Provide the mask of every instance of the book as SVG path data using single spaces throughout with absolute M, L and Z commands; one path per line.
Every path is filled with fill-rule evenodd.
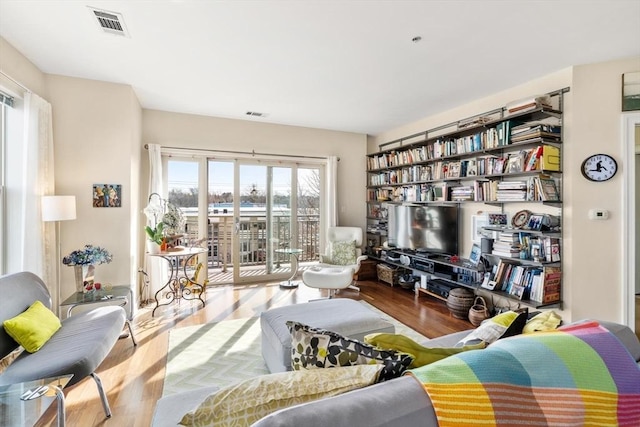
M 553 178 L 548 175 L 541 174 L 537 179 L 539 184 L 538 187 L 540 198 L 543 201 L 560 201 L 560 196 L 556 182 Z
M 559 148 L 549 145 L 544 145 L 540 159 L 539 170 L 560 171 L 560 152 Z
M 562 275 L 560 267 L 547 266 L 543 267 L 542 294 L 541 302 L 546 303 L 552 303 L 560 300 L 561 282 L 561 277 Z

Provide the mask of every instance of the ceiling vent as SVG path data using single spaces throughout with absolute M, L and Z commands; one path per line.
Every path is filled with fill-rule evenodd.
M 108 33 L 113 34 L 129 37 L 129 35 L 123 20 L 122 14 L 115 12 L 97 9 L 92 7 L 89 7 L 98 24 L 104 31 Z

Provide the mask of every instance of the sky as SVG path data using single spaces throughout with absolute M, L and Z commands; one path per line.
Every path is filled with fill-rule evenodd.
M 198 163 L 194 162 L 170 160 L 168 170 L 169 189 L 178 188 L 185 190 L 197 188 L 198 174 Z M 209 165 L 209 189 L 216 193 L 233 192 L 233 162 L 211 161 Z M 257 190 L 264 194 L 266 192 L 267 166 L 263 165 L 240 165 L 240 192 L 245 193 L 251 190 L 255 183 Z M 277 195 L 288 195 L 290 192 L 291 180 L 289 167 L 273 167 L 273 174 L 274 190 Z M 302 176 L 310 172 L 306 169 L 299 169 L 299 185 L 305 185 Z

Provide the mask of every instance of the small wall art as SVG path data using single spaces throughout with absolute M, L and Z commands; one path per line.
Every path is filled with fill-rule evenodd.
M 122 186 L 119 184 L 93 184 L 93 207 L 100 208 L 108 208 L 121 207 Z
M 640 72 L 629 72 L 622 75 L 622 111 L 635 111 L 640 110 Z

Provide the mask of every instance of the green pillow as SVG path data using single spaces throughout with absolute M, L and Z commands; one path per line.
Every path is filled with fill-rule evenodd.
M 413 355 L 414 359 L 408 368 L 415 368 L 429 364 L 445 358 L 451 355 L 470 350 L 481 349 L 485 348 L 485 343 L 481 342 L 477 344 L 454 348 L 424 347 L 410 338 L 401 334 L 379 333 L 371 334 L 364 337 L 365 342 L 378 348 L 384 350 L 392 350 Z
M 39 350 L 54 334 L 61 326 L 61 323 L 57 316 L 40 301 L 36 301 L 25 311 L 19 315 L 4 321 L 3 325 L 6 332 L 10 336 L 28 352 L 33 353 Z
M 351 241 L 338 241 L 332 243 L 331 251 L 331 263 L 335 265 L 350 265 L 355 264 L 357 259 L 356 254 L 356 244 L 355 239 Z
M 557 314 L 553 311 L 546 311 L 548 312 L 543 312 L 535 316 L 527 322 L 523 329 L 523 334 L 526 334 L 541 331 L 547 331 L 554 330 L 561 324 L 562 318 Z

